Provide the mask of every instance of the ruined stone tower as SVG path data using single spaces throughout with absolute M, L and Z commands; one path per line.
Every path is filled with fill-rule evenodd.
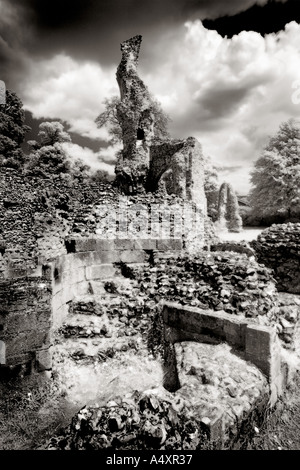
M 117 110 L 118 119 L 122 128 L 123 140 L 123 150 L 115 167 L 117 185 L 124 194 L 133 194 L 145 191 L 154 192 L 161 187 L 169 194 L 175 194 L 184 200 L 194 202 L 206 210 L 206 200 L 204 190 L 204 173 L 202 149 L 200 143 L 193 137 L 183 140 L 166 139 L 160 140 L 154 139 L 154 131 L 155 117 L 153 100 L 146 86 L 137 74 L 138 58 L 142 37 L 136 36 L 121 43 L 122 58 L 117 70 L 117 81 L 119 85 L 121 101 Z
M 123 140 L 123 151 L 119 161 L 116 167 L 116 173 L 118 182 L 121 189 L 126 193 L 142 192 L 145 187 L 146 179 L 149 170 L 150 158 L 150 148 L 153 136 L 154 117 L 152 107 L 152 100 L 147 88 L 137 73 L 137 69 L 140 46 L 142 40 L 142 36 L 136 36 L 121 43 L 122 58 L 116 73 L 118 85 L 120 89 L 121 101 L 117 109 L 118 118 L 122 128 Z

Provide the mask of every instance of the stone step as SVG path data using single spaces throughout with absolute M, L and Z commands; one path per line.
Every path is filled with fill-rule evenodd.
M 59 345 L 60 351 L 66 356 L 77 362 L 100 362 L 116 356 L 117 354 L 131 350 L 139 354 L 145 353 L 146 347 L 140 336 L 137 334 L 133 336 L 125 336 L 112 339 L 105 337 L 83 338 L 75 337 L 64 339 L 63 343 Z
M 147 330 L 149 325 L 148 322 L 147 315 L 143 314 L 138 318 L 132 316 L 128 309 L 115 309 L 98 316 L 93 314 L 86 315 L 79 313 L 70 314 L 58 331 L 60 336 L 69 337 L 93 337 L 97 336 L 116 337 L 124 334 L 130 336 L 133 334 L 140 333 Z
M 66 319 L 63 325 L 60 327 L 59 332 L 62 335 L 66 337 L 76 336 L 81 337 L 85 337 L 104 336 L 108 334 L 108 326 L 111 321 L 105 316 L 98 316 L 93 314 L 86 316 L 79 314 L 70 314 Z
M 115 296 L 112 294 L 105 295 L 91 295 L 79 296 L 73 299 L 69 306 L 69 314 L 93 315 L 101 316 L 109 310 L 110 312 L 121 307 L 120 306 L 125 302 L 121 296 Z

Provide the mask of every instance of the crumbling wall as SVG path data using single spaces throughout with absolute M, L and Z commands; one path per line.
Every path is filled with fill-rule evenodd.
M 154 191 L 162 186 L 167 194 L 174 194 L 188 201 L 192 201 L 203 207 L 206 214 L 206 199 L 204 191 L 204 168 L 202 148 L 199 142 L 194 138 L 190 137 L 184 141 L 174 141 L 170 140 L 162 143 L 158 143 L 151 146 L 150 157 L 150 169 L 147 182 L 147 190 Z
M 152 100 L 147 88 L 137 73 L 137 66 L 140 47 L 142 36 L 136 36 L 121 43 L 122 58 L 117 70 L 117 81 L 120 89 L 121 101 L 117 108 L 118 119 L 122 127 L 123 145 L 123 150 L 119 160 L 116 166 L 116 176 L 120 187 L 126 194 L 134 192 L 139 192 L 143 190 L 149 168 L 149 163 L 150 147 L 154 133 L 153 130 L 154 120 L 154 116 L 152 108 Z
M 138 58 L 142 37 L 137 35 L 121 44 L 122 58 L 117 71 L 117 79 L 120 89 L 121 101 L 118 107 L 118 118 L 122 128 L 123 140 L 123 149 L 115 169 L 117 181 L 121 191 L 126 194 L 137 193 L 147 191 L 153 192 L 160 189 L 167 194 L 175 194 L 185 200 L 194 202 L 203 208 L 206 214 L 206 199 L 204 191 L 204 179 L 203 156 L 200 143 L 193 137 L 183 140 L 162 139 L 162 140 L 154 139 L 154 130 L 155 114 L 153 110 L 153 101 L 146 86 L 137 74 L 137 68 Z
M 51 281 L 46 277 L 42 275 L 37 277 L 29 277 L 14 279 L 0 281 L 0 340 L 4 341 L 6 348 L 4 365 L 9 366 L 25 365 L 35 366 L 40 371 L 51 369 L 51 357 L 50 348 L 51 344 L 50 331 L 52 323 L 51 298 L 52 294 L 51 287 Z
M 277 290 L 296 294 L 300 294 L 300 223 L 289 223 L 285 224 L 275 224 L 265 230 L 258 236 L 257 241 L 250 242 L 255 250 L 258 261 L 264 264 L 273 270 L 274 276 L 277 282 Z
M 275 328 L 250 323 L 240 318 L 236 318 L 223 312 L 216 312 L 206 311 L 192 307 L 168 302 L 164 304 L 162 316 L 164 323 L 165 339 L 166 347 L 182 341 L 193 341 L 205 343 L 217 344 L 221 342 L 226 342 L 241 353 L 245 360 L 254 363 L 263 373 L 268 379 L 271 391 L 270 401 L 272 407 L 283 392 L 285 376 L 282 375 L 281 364 L 281 347 L 279 343 Z M 176 367 L 180 371 L 180 362 Z

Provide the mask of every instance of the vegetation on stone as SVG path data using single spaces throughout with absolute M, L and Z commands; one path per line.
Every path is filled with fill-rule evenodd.
M 239 214 L 239 209 L 237 197 L 231 185 L 227 183 L 223 183 L 219 189 L 218 206 L 217 218 L 216 225 L 220 231 L 224 230 L 228 230 L 231 232 L 240 232 L 242 229 L 242 220 Z
M 252 246 L 254 247 L 258 261 L 264 264 L 273 270 L 277 285 L 278 290 L 298 294 L 300 293 L 300 277 L 299 273 L 300 267 L 300 253 L 299 249 L 300 237 L 300 223 L 289 223 L 285 224 L 275 224 L 261 233 L 258 237 L 257 241 L 252 242 Z

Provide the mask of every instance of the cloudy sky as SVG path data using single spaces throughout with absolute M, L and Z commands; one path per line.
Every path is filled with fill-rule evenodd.
M 139 33 L 143 36 L 139 65 L 139 74 L 150 90 L 160 101 L 172 120 L 170 127 L 171 135 L 175 138 L 194 136 L 201 142 L 204 151 L 220 169 L 220 181 L 231 182 L 238 193 L 245 194 L 250 190 L 249 173 L 270 135 L 276 132 L 280 123 L 292 117 L 300 117 L 300 0 L 142 0 L 0 0 L 0 78 L 22 98 L 28 120 L 33 129 L 28 139 L 35 138 L 38 123 L 45 120 L 63 120 L 72 137 L 72 143 L 67 146 L 71 156 L 84 158 L 91 166 L 113 172 L 115 149 L 107 147 L 108 136 L 105 129 L 97 129 L 94 119 L 103 111 L 103 100 L 118 93 L 115 72 L 121 56 L 119 43 Z

